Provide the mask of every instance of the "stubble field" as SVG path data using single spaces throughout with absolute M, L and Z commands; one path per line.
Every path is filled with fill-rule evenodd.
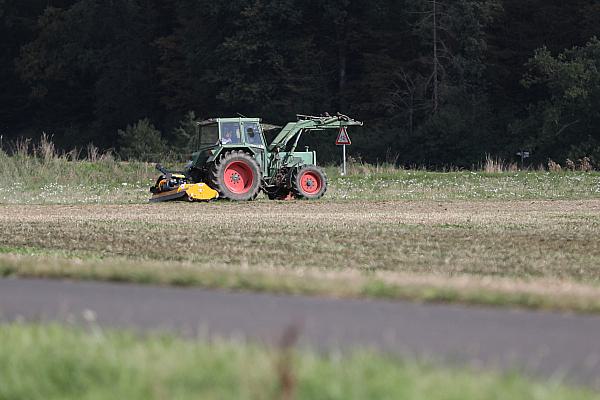
M 68 155 L 58 155 L 49 142 L 32 157 L 25 150 L 10 156 L 0 150 L 0 276 L 27 276 L 125 281 L 337 296 L 403 298 L 414 300 L 456 302 L 600 312 L 600 172 L 564 172 L 527 171 L 488 173 L 479 171 L 431 172 L 420 170 L 400 170 L 390 166 L 350 165 L 348 176 L 341 177 L 336 167 L 326 167 L 330 183 L 326 196 L 320 201 L 269 201 L 265 198 L 249 203 L 214 202 L 148 204 L 148 189 L 157 175 L 150 163 L 119 162 L 108 154 L 73 162 Z
M 204 203 L 45 205 L 0 205 L 0 221 L 3 231 L 0 248 L 0 272 L 5 275 L 39 276 L 115 280 L 355 297 L 366 296 L 518 306 L 600 312 L 600 199 L 574 200 L 527 200 L 505 201 L 495 199 L 463 201 L 357 200 L 310 202 L 272 202 L 265 200 L 249 203 L 212 202 Z

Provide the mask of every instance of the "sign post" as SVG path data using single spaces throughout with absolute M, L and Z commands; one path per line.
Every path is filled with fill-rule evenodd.
M 346 127 L 340 127 L 340 130 L 336 140 L 336 145 L 341 145 L 343 150 L 342 151 L 343 159 L 342 176 L 345 176 L 347 172 L 346 167 L 346 145 L 351 145 L 351 141 L 349 135 L 348 135 Z
M 522 150 L 518 152 L 517 151 L 516 155 L 521 157 L 521 169 L 525 168 L 524 167 L 524 161 L 525 159 L 530 157 L 530 152 L 528 151 Z
M 346 176 L 347 172 L 346 167 L 346 145 L 342 145 L 343 151 L 343 167 L 342 176 Z

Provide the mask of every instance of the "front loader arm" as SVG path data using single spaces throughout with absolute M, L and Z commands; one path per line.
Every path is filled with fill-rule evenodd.
M 298 121 L 287 123 L 269 146 L 269 151 L 284 149 L 290 141 L 296 137 L 294 148 L 298 141 L 300 134 L 305 131 L 313 131 L 331 129 L 340 129 L 341 127 L 356 126 L 361 126 L 364 124 L 347 116 L 338 113 L 336 116 L 314 116 L 298 115 Z

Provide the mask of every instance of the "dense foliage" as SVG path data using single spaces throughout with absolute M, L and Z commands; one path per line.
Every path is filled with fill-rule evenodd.
M 364 0 L 228 0 L 0 0 L 0 132 L 4 140 L 50 132 L 60 147 L 84 146 L 91 142 L 103 148 L 115 148 L 126 156 L 141 150 L 123 140 L 151 131 L 152 152 L 161 148 L 164 140 L 170 147 L 185 146 L 193 132 L 190 115 L 199 118 L 240 114 L 263 117 L 267 122 L 282 123 L 294 118 L 295 113 L 316 114 L 340 111 L 366 122 L 365 128 L 354 131 L 351 152 L 369 161 L 397 160 L 401 165 L 454 166 L 470 167 L 490 154 L 512 160 L 520 150 L 530 150 L 532 163 L 588 157 L 600 164 L 600 40 L 600 7 L 595 0 Z M 321 161 L 337 157 L 331 136 L 313 136 L 306 144 L 318 144 Z

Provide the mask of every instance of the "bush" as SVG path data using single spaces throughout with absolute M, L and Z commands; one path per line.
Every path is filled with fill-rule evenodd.
M 120 130 L 118 132 L 120 143 L 120 154 L 123 158 L 128 160 L 151 161 L 162 157 L 166 151 L 166 147 L 161 137 L 161 133 L 147 118 L 138 121 L 136 124 L 127 126 L 126 131 Z

